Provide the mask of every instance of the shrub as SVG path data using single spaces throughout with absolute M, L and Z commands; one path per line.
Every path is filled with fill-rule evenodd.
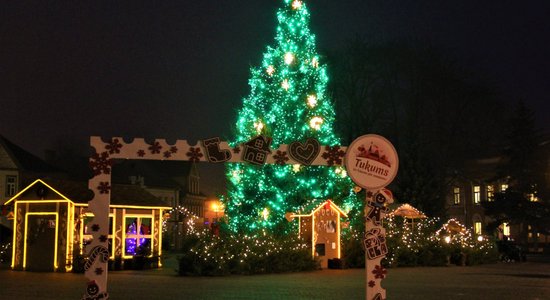
M 179 265 L 178 274 L 186 276 L 192 275 L 209 276 L 219 276 L 233 274 L 255 274 L 289 272 L 312 270 L 318 268 L 318 263 L 311 256 L 311 249 L 297 238 L 289 236 L 283 237 L 277 237 L 264 233 L 253 236 L 241 234 L 234 234 L 227 231 L 221 231 L 219 236 L 214 235 L 208 230 L 194 232 L 185 237 L 183 251 L 179 258 Z

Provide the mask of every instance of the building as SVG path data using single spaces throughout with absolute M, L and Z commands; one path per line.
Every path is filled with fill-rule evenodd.
M 467 227 L 472 228 L 472 232 L 477 235 L 495 235 L 500 239 L 514 240 L 526 246 L 529 252 L 542 252 L 546 248 L 550 247 L 550 236 L 534 230 L 526 224 L 510 224 L 504 223 L 499 225 L 496 232 L 489 232 L 486 227 L 495 220 L 485 214 L 484 203 L 493 201 L 496 193 L 505 192 L 509 186 L 508 178 L 502 178 L 497 175 L 498 167 L 504 163 L 504 157 L 496 156 L 491 158 L 472 160 L 465 165 L 462 172 L 456 176 L 447 194 L 446 201 L 447 212 L 450 217 L 455 219 Z M 550 184 L 550 143 L 542 143 L 538 150 L 545 153 L 540 162 L 545 173 L 546 190 Z M 536 202 L 541 200 L 533 195 L 526 195 L 531 201 Z
M 62 176 L 62 171 L 48 164 L 39 158 L 16 145 L 4 137 L 0 135 L 0 206 L 19 192 L 21 188 L 36 178 L 49 175 Z M 10 211 L 5 207 L 1 209 L 0 220 L 0 244 L 8 239 L 11 239 L 11 232 L 8 237 L 6 232 L 11 231 L 12 222 L 10 221 L 11 217 Z

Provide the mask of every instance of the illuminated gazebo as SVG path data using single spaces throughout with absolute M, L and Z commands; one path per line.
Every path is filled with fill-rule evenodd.
M 414 228 L 414 220 L 417 219 L 422 219 L 427 218 L 426 215 L 414 207 L 409 204 L 403 204 L 396 209 L 389 213 L 388 216 L 392 217 L 393 216 L 400 216 L 406 219 L 410 219 L 412 224 L 411 227 Z

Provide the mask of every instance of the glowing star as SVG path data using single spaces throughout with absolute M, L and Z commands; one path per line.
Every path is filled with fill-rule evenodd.
M 307 98 L 307 102 L 308 106 L 310 106 L 312 108 L 316 106 L 317 104 L 317 97 L 314 95 L 309 95 Z
M 310 121 L 310 127 L 316 130 L 318 130 L 320 129 L 322 124 L 324 120 L 320 117 L 316 116 L 317 117 L 313 117 Z
M 281 85 L 283 89 L 288 90 L 290 87 L 290 83 L 289 85 L 288 79 L 284 79 Z
M 302 3 L 303 5 L 302 1 L 296 0 L 294 2 L 293 0 L 292 7 L 293 9 L 298 10 L 302 8 Z
M 312 60 L 311 64 L 314 68 L 318 68 L 319 64 L 319 62 L 317 58 L 315 56 Z
M 292 167 L 293 172 L 297 173 L 298 172 L 300 171 L 301 165 L 299 164 L 294 164 Z
M 262 216 L 264 220 L 267 220 L 269 216 L 269 212 L 267 208 L 264 208 L 263 212 L 262 210 Z
M 264 127 L 264 124 L 260 121 L 256 122 L 254 122 L 254 125 L 253 125 L 256 130 L 258 134 L 261 133 Z
M 294 59 L 294 57 L 293 53 L 289 52 L 287 52 L 284 56 L 284 60 L 285 64 L 289 65 L 293 63 Z
M 267 74 L 270 76 L 272 76 L 275 70 L 273 66 L 271 65 L 269 65 L 266 70 Z

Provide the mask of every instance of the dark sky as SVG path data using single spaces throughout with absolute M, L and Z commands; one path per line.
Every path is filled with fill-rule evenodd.
M 57 139 L 73 140 L 86 145 L 90 135 L 180 139 L 193 140 L 215 136 L 227 136 L 243 98 L 248 92 L 249 66 L 259 64 L 266 46 L 273 43 L 276 23 L 275 11 L 283 0 L 195 1 L 182 0 L 148 1 L 4 1 L 0 14 L 0 133 L 25 148 L 39 155 Z M 339 48 L 347 40 L 358 34 L 369 40 L 421 39 L 446 48 L 466 67 L 491 79 L 509 99 L 523 98 L 537 114 L 539 125 L 549 130 L 550 60 L 550 1 L 407 0 L 308 0 L 312 21 L 311 26 L 317 37 L 318 47 L 321 51 Z

